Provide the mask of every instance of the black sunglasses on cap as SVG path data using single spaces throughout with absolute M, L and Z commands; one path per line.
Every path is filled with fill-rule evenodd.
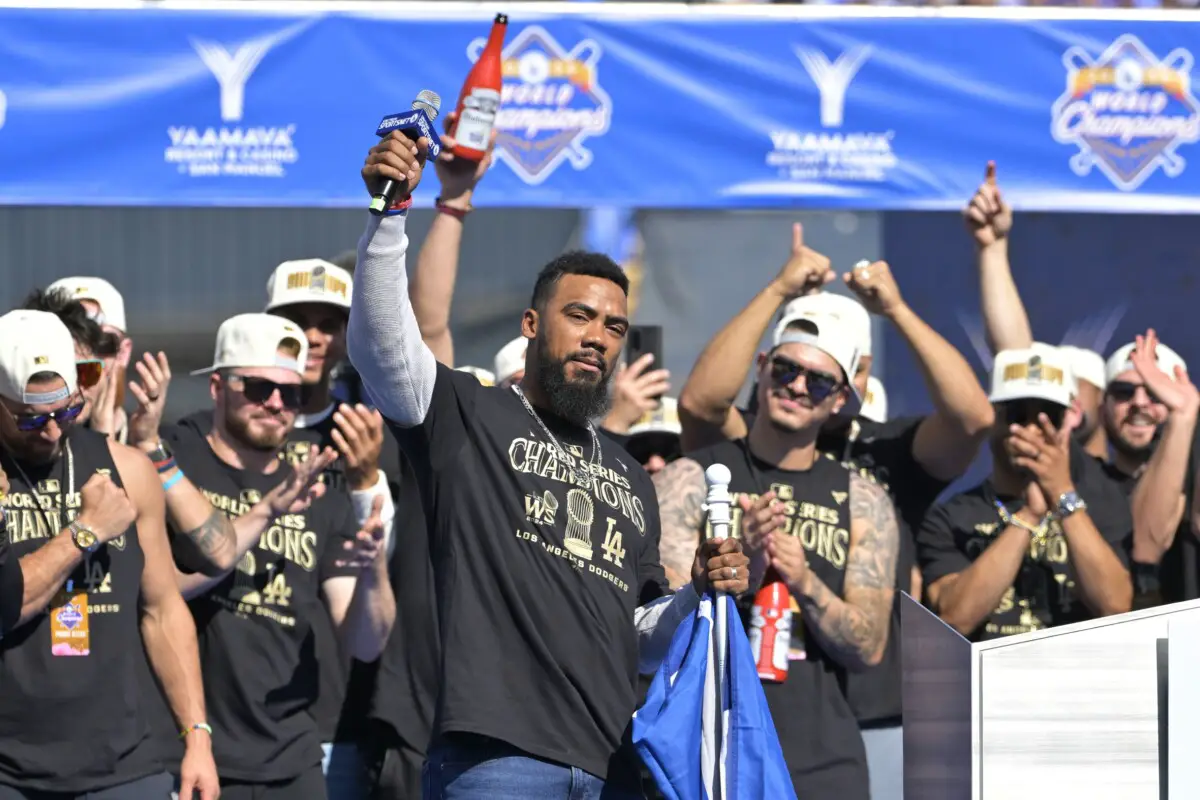
M 231 383 L 236 382 L 240 383 L 240 389 L 233 387 L 242 393 L 247 400 L 256 404 L 263 404 L 269 401 L 273 394 L 278 391 L 284 407 L 290 410 L 299 409 L 303 404 L 303 396 L 301 384 L 280 384 L 264 378 L 248 376 L 229 375 L 228 379 Z
M 1046 414 L 1053 426 L 1057 429 L 1062 427 L 1067 409 L 1062 405 L 1039 399 L 1018 399 L 1000 403 L 1006 425 L 1017 425 L 1024 426 L 1038 424 L 1040 414 Z
M 813 403 L 820 404 L 841 387 L 841 382 L 839 378 L 820 371 L 809 368 L 781 355 L 773 355 L 769 361 L 771 379 L 777 387 L 788 387 L 800 377 L 804 377 L 807 392 Z

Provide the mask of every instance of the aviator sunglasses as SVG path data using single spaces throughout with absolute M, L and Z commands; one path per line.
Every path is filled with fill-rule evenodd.
M 811 369 L 779 355 L 774 355 L 769 362 L 771 378 L 777 387 L 788 387 L 800 377 L 804 377 L 807 392 L 813 403 L 820 404 L 836 391 L 840 385 L 839 379 L 826 373 Z
M 290 410 L 297 410 L 303 405 L 302 388 L 300 384 L 280 384 L 265 378 L 231 375 L 229 380 L 240 382 L 241 386 L 240 391 L 247 400 L 256 404 L 265 404 L 277 390 L 280 395 L 281 401 L 284 407 Z
M 1039 424 L 1039 414 L 1046 414 L 1052 426 L 1057 430 L 1062 427 L 1067 409 L 1063 406 L 1052 402 L 1035 399 L 1019 399 L 1002 402 L 1003 410 L 1005 424 L 1024 426 Z

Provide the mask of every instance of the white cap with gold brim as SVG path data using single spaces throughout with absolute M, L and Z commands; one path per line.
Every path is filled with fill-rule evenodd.
M 667 434 L 681 436 L 682 430 L 678 410 L 678 403 L 676 399 L 663 396 L 658 407 L 643 414 L 629 429 L 626 435 L 630 438 L 645 434 Z

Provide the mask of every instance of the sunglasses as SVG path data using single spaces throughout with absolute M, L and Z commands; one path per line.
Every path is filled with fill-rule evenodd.
M 777 387 L 787 387 L 803 376 L 808 395 L 814 403 L 820 404 L 841 387 L 841 381 L 836 377 L 804 366 L 782 356 L 775 355 L 769 361 L 771 379 Z
M 248 401 L 260 405 L 268 402 L 275 392 L 279 392 L 280 398 L 284 407 L 290 410 L 295 410 L 301 408 L 303 404 L 303 396 L 301 384 L 280 384 L 265 378 L 229 375 L 230 382 L 237 381 L 242 385 L 239 390 Z
M 104 369 L 104 362 L 99 359 L 85 359 L 76 361 L 77 379 L 80 388 L 87 389 L 94 387 L 99 383 L 103 375 Z
M 85 404 L 81 402 L 76 405 L 66 407 L 55 411 L 38 414 L 12 414 L 17 430 L 24 432 L 32 432 L 42 430 L 53 420 L 63 427 L 73 422 L 83 411 Z
M 1067 409 L 1063 406 L 1045 401 L 1032 399 L 1008 401 L 1001 404 L 1006 424 L 1024 426 L 1038 424 L 1040 414 L 1046 414 L 1052 424 L 1056 429 L 1062 426 Z
M 1109 397 L 1116 402 L 1128 402 L 1134 399 L 1139 388 L 1144 389 L 1150 401 L 1154 403 L 1160 402 L 1158 398 L 1151 392 L 1148 386 L 1127 381 L 1113 381 L 1108 384 L 1106 390 Z

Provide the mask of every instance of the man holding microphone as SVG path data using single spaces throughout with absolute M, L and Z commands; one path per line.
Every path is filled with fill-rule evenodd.
M 387 178 L 402 185 L 401 199 L 381 217 L 371 217 L 359 247 L 348 335 L 349 353 L 369 395 L 397 434 L 419 477 L 437 584 L 443 659 L 437 719 L 425 771 L 425 795 L 450 800 L 564 798 L 580 790 L 607 797 L 640 797 L 636 760 L 625 739 L 636 704 L 636 674 L 656 669 L 680 620 L 696 609 L 700 593 L 709 589 L 739 593 L 747 587 L 747 559 L 736 540 L 709 540 L 697 550 L 690 583 L 669 597 L 658 555 L 659 523 L 654 487 L 637 462 L 590 423 L 605 412 L 608 383 L 628 331 L 626 277 L 615 263 L 599 254 L 565 253 L 541 271 L 520 330 L 529 342 L 523 379 L 513 388 L 483 387 L 475 378 L 440 365 L 424 343 L 407 294 L 405 212 L 420 177 L 428 146 L 395 132 L 371 149 L 361 175 L 373 195 Z

